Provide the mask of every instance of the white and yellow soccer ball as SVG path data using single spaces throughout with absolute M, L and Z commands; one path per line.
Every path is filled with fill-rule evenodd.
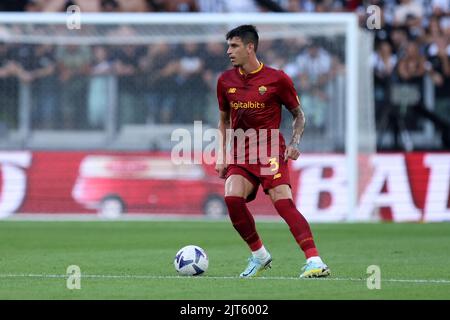
M 197 276 L 203 274 L 207 271 L 209 263 L 208 257 L 205 251 L 201 247 L 194 245 L 187 245 L 179 250 L 176 255 L 174 259 L 174 266 L 178 274 L 185 276 Z

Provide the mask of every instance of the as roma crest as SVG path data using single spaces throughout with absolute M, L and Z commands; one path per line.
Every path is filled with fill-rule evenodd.
M 267 89 L 265 86 L 260 86 L 258 89 L 260 95 L 262 95 L 266 93 Z

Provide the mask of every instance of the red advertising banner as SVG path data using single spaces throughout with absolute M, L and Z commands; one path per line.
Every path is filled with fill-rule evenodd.
M 168 153 L 69 152 L 0 152 L 0 218 L 16 214 L 97 214 L 113 218 L 122 214 L 157 215 L 171 214 L 221 216 L 227 214 L 223 200 L 224 180 L 218 178 L 213 165 L 201 164 L 174 164 Z M 392 154 L 377 154 L 360 158 L 359 175 L 360 179 L 357 212 L 348 213 L 347 196 L 347 170 L 345 156 L 341 154 L 316 155 L 304 154 L 296 161 L 289 164 L 294 199 L 301 212 L 311 221 L 345 221 L 350 217 L 360 221 L 386 220 L 391 221 L 441 221 L 450 220 L 449 198 L 450 182 L 450 153 L 414 153 L 406 154 L 396 153 Z M 278 216 L 268 197 L 260 189 L 257 198 L 249 204 L 249 209 L 256 215 Z

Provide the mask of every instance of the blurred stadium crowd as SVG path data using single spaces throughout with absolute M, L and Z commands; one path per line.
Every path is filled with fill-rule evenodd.
M 32 83 L 33 109 L 32 129 L 76 129 L 87 130 L 103 128 L 107 106 L 99 93 L 107 86 L 107 75 L 113 74 L 118 77 L 119 124 L 130 123 L 190 123 L 197 119 L 216 124 L 216 114 L 205 112 L 204 105 L 215 105 L 215 80 L 218 74 L 230 66 L 225 55 L 225 41 L 218 43 L 170 45 L 163 43 L 144 46 L 55 46 L 42 44 L 28 45 L 0 42 L 0 95 L 4 101 L 0 113 L 0 125 L 7 129 L 17 125 L 19 116 L 17 111 L 19 83 Z M 70 5 L 79 5 L 82 12 L 345 12 L 350 11 L 359 13 L 361 27 L 367 28 L 366 21 L 370 15 L 365 8 L 376 4 L 381 10 L 381 29 L 369 30 L 375 34 L 374 50 L 371 60 L 374 73 L 374 90 L 377 130 L 381 133 L 390 131 L 394 140 L 387 145 L 378 140 L 378 149 L 409 149 L 401 138 L 404 131 L 422 131 L 426 123 L 431 123 L 442 139 L 440 149 L 450 149 L 450 0 L 239 0 L 173 0 L 2 0 L 0 4 L 0 11 L 63 12 Z M 341 48 L 331 45 L 325 37 L 308 41 L 267 40 L 262 42 L 258 53 L 262 61 L 271 66 L 284 69 L 294 80 L 302 95 L 303 103 L 313 129 L 321 130 L 327 125 L 325 113 L 328 107 L 332 107 L 328 85 L 344 73 L 344 59 Z M 65 90 L 56 90 L 62 83 Z M 175 86 L 176 90 L 165 90 Z

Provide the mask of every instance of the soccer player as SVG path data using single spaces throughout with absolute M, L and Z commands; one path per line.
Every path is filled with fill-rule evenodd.
M 228 32 L 226 38 L 228 45 L 227 53 L 234 68 L 222 73 L 217 82 L 217 95 L 220 112 L 219 129 L 221 136 L 221 143 L 215 168 L 221 178 L 225 178 L 225 200 L 233 226 L 248 245 L 252 253 L 247 268 L 239 275 L 244 278 L 254 277 L 271 266 L 272 258 L 258 234 L 253 217 L 245 204 L 255 199 L 259 184 L 270 197 L 277 211 L 289 226 L 291 232 L 307 259 L 299 277 L 306 278 L 329 276 L 330 271 L 326 264 L 322 261 L 316 248 L 308 222 L 297 209 L 293 201 L 288 168 L 288 159 L 297 160 L 300 154 L 298 146 L 304 130 L 305 118 L 300 102 L 292 81 L 284 72 L 265 66 L 256 56 L 259 38 L 256 28 L 251 25 L 242 25 Z M 293 116 L 293 136 L 288 146 L 279 132 L 281 117 L 281 105 L 285 105 Z M 245 154 L 239 153 L 239 143 L 235 144 L 234 140 L 239 139 L 238 131 L 244 132 Z M 265 142 L 269 156 L 262 157 L 259 152 L 255 155 L 255 145 L 258 152 Z M 256 143 L 250 141 L 256 136 L 258 138 Z M 260 133 L 265 129 L 268 133 L 264 135 Z M 227 150 L 230 143 L 235 147 Z

